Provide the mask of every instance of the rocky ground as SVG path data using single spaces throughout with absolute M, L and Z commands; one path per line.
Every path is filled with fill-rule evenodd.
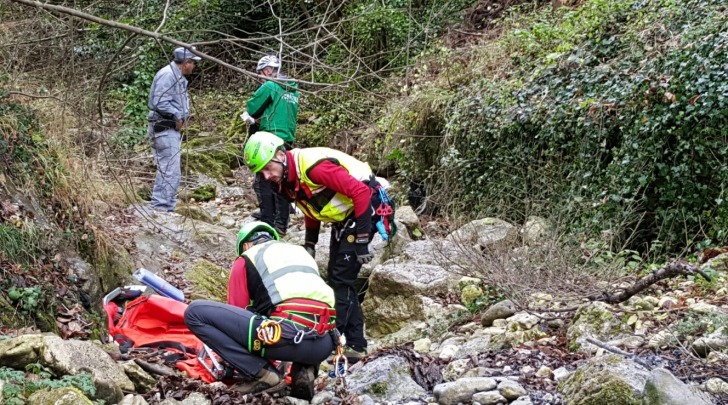
M 722 281 L 728 272 L 728 254 L 715 251 L 703 266 L 716 279 L 709 283 L 695 276 L 663 280 L 622 304 L 585 303 L 573 311 L 549 312 L 549 308 L 563 308 L 558 299 L 543 293 L 532 297 L 541 312 L 524 312 L 508 301 L 499 302 L 483 312 L 470 312 L 464 304 L 486 291 L 480 279 L 461 276 L 457 253 L 440 234 L 441 221 L 424 221 L 404 206 L 396 216 L 402 231 L 389 247 L 380 240 L 374 242 L 375 261 L 364 269 L 371 283 L 364 307 L 371 347 L 371 354 L 353 368 L 343 382 L 327 377 L 330 366 L 323 364 L 312 404 L 332 403 L 389 404 L 430 403 L 442 404 L 473 403 L 485 404 L 644 403 L 728 404 L 728 383 L 725 376 L 728 359 L 728 295 Z M 177 213 L 156 213 L 139 206 L 105 214 L 105 222 L 129 252 L 135 266 L 149 268 L 185 291 L 187 297 L 224 297 L 224 273 L 234 258 L 235 232 L 254 208 L 248 177 L 240 173 L 235 185 L 216 184 L 218 197 L 211 202 L 183 204 Z M 98 363 L 79 364 L 75 351 L 96 351 L 94 342 L 54 340 L 35 334 L 33 330 L 0 331 L 7 337 L 0 340 L 0 363 L 21 368 L 36 361 L 63 374 L 73 374 L 82 369 L 91 369 L 105 403 L 148 404 L 308 403 L 283 395 L 240 396 L 221 383 L 203 384 L 166 369 L 170 375 L 160 377 L 153 372 L 164 366 L 164 359 L 154 353 L 138 353 L 132 358 L 93 356 Z M 468 232 L 484 243 L 507 240 L 520 232 L 519 227 L 487 218 L 461 228 L 459 235 Z M 83 323 L 83 310 L 71 308 L 57 317 L 65 337 L 88 338 L 89 323 Z M 300 244 L 303 236 L 301 218 L 296 216 L 286 240 Z M 328 232 L 324 228 L 316 260 L 324 266 Z M 213 280 L 195 278 L 198 274 L 222 273 L 223 286 Z M 128 376 L 109 381 L 109 372 Z M 48 272 L 48 283 L 60 280 Z M 30 403 L 48 403 L 47 396 Z M 38 356 L 50 352 L 71 355 Z M 446 255 L 449 260 L 438 260 L 437 255 Z M 113 348 L 103 347 L 107 353 L 114 353 Z

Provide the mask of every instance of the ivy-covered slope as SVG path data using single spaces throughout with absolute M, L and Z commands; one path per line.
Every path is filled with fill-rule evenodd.
M 392 154 L 407 178 L 426 183 L 433 205 L 476 215 L 494 215 L 521 223 L 527 215 L 545 215 L 589 235 L 609 230 L 633 247 L 666 247 L 669 252 L 711 237 L 713 242 L 727 241 L 728 210 L 724 188 L 728 181 L 728 23 L 726 2 L 719 0 L 587 0 L 578 8 L 553 11 L 548 7 L 521 14 L 512 12 L 502 23 L 502 34 L 473 48 L 441 49 L 427 54 L 402 86 L 403 97 L 389 105 L 389 116 L 381 123 L 391 135 Z

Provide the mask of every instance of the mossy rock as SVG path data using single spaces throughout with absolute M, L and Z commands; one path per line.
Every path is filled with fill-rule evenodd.
M 193 190 L 189 193 L 188 197 L 191 201 L 193 199 L 196 201 L 204 202 L 205 201 L 209 201 L 215 198 L 217 190 L 216 186 L 212 184 L 206 184 Z
M 182 157 L 181 162 L 183 173 L 195 172 L 204 174 L 216 179 L 221 180 L 225 177 L 229 177 L 232 171 L 240 166 L 239 156 L 241 155 L 242 145 L 241 141 L 236 138 L 225 139 L 221 137 L 198 137 L 183 143 L 182 148 Z
M 41 390 L 34 393 L 28 398 L 27 405 L 44 405 L 48 404 L 61 405 L 80 405 L 84 404 L 93 405 L 93 402 L 86 397 L 81 391 L 74 387 L 65 387 L 51 390 Z
M 462 288 L 461 296 L 461 300 L 462 304 L 468 307 L 475 304 L 480 297 L 481 299 L 484 295 L 483 291 L 478 285 L 469 284 Z
M 584 350 L 584 337 L 589 336 L 602 340 L 608 341 L 618 336 L 623 333 L 629 333 L 628 327 L 620 322 L 613 314 L 609 305 L 602 302 L 593 302 L 581 307 L 575 314 L 571 325 L 567 331 L 568 345 L 569 350 L 574 351 Z
M 96 264 L 103 293 L 103 291 L 110 291 L 117 287 L 124 285 L 131 280 L 131 276 L 134 270 L 134 265 L 131 257 L 127 251 L 123 247 L 112 244 L 110 244 L 105 252 L 99 254 Z M 97 303 L 102 297 L 92 297 Z
M 595 358 L 585 365 L 579 368 L 568 377 L 559 383 L 558 389 L 564 396 L 565 402 L 570 404 L 591 405 L 600 405 L 604 404 L 617 405 L 638 405 L 642 403 L 643 389 L 650 373 L 642 367 L 617 355 L 609 355 L 604 357 Z
M 183 205 L 176 205 L 175 212 L 183 216 L 188 218 L 205 222 L 210 224 L 214 223 L 214 219 L 208 212 L 201 208 L 193 205 L 181 204 Z
M 19 328 L 23 326 L 23 320 L 17 315 L 17 311 L 12 303 L 2 294 L 0 294 L 0 325 L 3 325 L 11 329 Z
M 372 337 L 382 337 L 397 332 L 411 322 L 419 321 L 423 320 L 425 311 L 423 304 L 422 298 L 418 296 L 396 296 L 392 295 L 383 299 L 376 296 L 368 297 L 362 304 L 362 309 L 364 314 L 367 334 Z
M 226 269 L 205 259 L 198 259 L 192 266 L 187 275 L 188 278 L 195 283 L 195 291 L 192 298 L 209 299 L 223 302 L 227 302 L 227 284 L 230 272 Z

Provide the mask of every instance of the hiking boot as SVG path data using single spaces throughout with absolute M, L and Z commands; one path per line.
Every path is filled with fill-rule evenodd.
M 350 364 L 355 364 L 360 361 L 362 357 L 366 356 L 366 349 L 358 350 L 350 346 L 346 346 L 343 354 L 347 359 Z
M 278 226 L 274 226 L 274 228 L 278 234 L 280 239 L 286 236 L 287 234 L 287 230 L 283 228 Z
M 275 370 L 271 370 L 265 367 L 256 375 L 256 380 L 252 381 L 236 383 L 230 388 L 231 390 L 245 394 L 269 393 L 274 393 L 283 390 L 286 386 L 286 382 Z
M 291 391 L 290 396 L 309 401 L 313 398 L 315 392 L 314 388 L 315 372 L 315 366 L 304 366 L 300 364 L 294 363 L 291 368 Z

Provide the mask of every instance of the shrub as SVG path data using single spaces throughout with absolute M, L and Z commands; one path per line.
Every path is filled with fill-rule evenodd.
M 594 237 L 608 229 L 620 245 L 642 251 L 658 246 L 674 253 L 706 236 L 725 241 L 726 233 L 718 231 L 725 218 L 722 187 L 728 180 L 728 85 L 724 65 L 728 49 L 720 0 L 662 1 L 657 2 L 589 0 L 580 8 L 559 16 L 545 9 L 509 21 L 511 29 L 488 48 L 500 57 L 505 49 L 509 56 L 494 67 L 493 60 L 471 52 L 466 71 L 480 71 L 479 65 L 490 66 L 483 75 L 475 75 L 451 89 L 430 121 L 441 125 L 397 126 L 413 138 L 421 136 L 437 143 L 434 161 L 418 140 L 399 151 L 409 162 L 402 167 L 413 180 L 427 179 L 428 190 L 438 190 L 432 201 L 469 216 L 495 216 L 521 224 L 531 214 L 571 219 L 572 230 Z M 413 95 L 423 102 L 445 84 L 435 83 Z M 419 117 L 412 122 L 426 122 L 415 108 L 399 115 Z

